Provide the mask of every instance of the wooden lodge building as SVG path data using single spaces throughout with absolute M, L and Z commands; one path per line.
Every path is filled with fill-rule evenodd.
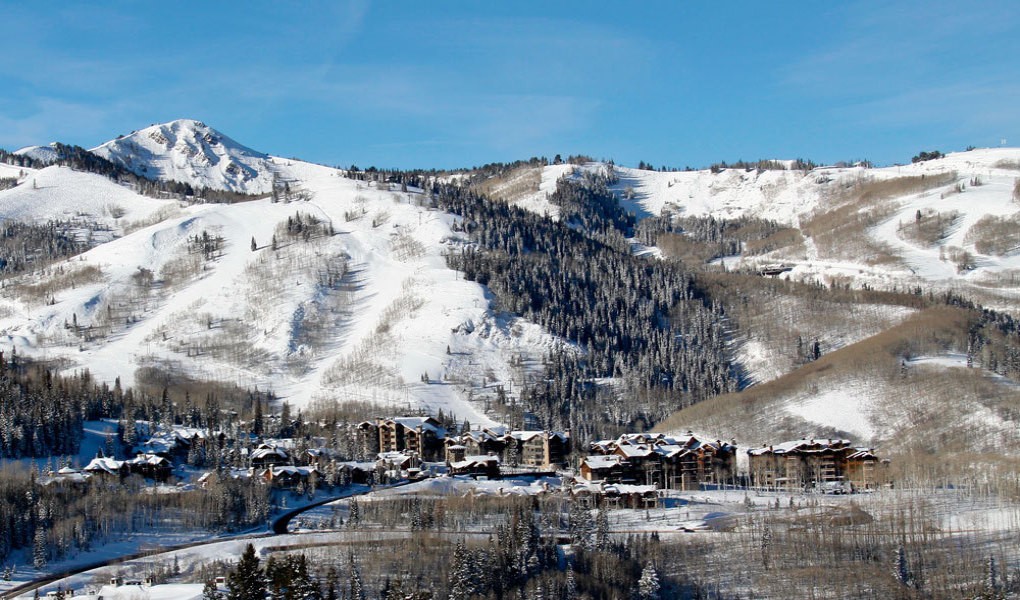
M 392 418 L 381 418 L 374 421 L 364 421 L 357 427 L 368 434 L 369 439 L 377 439 L 377 445 L 372 449 L 377 453 L 400 452 L 413 452 L 426 461 L 433 461 L 442 459 L 444 455 L 444 445 L 446 438 L 446 431 L 437 419 L 430 417 L 396 417 Z
M 498 457 L 502 463 L 511 467 L 523 466 L 544 469 L 552 469 L 566 466 L 571 448 L 569 432 L 541 430 L 529 431 L 513 431 L 503 427 L 490 427 L 466 432 L 459 436 L 446 438 L 446 460 L 451 463 L 463 460 L 465 456 L 477 456 L 490 455 Z
M 767 489 L 798 490 L 812 488 L 836 491 L 852 491 L 875 488 L 888 482 L 887 461 L 880 460 L 872 449 L 854 447 L 848 439 L 803 439 L 748 450 L 748 468 L 752 486 Z
M 592 455 L 583 459 L 580 466 L 581 477 L 589 481 L 643 485 L 651 485 L 666 489 L 691 490 L 707 485 L 718 485 L 736 482 L 736 442 L 704 441 L 688 432 L 684 437 L 676 438 L 659 433 L 625 434 L 616 439 L 594 442 L 591 446 Z

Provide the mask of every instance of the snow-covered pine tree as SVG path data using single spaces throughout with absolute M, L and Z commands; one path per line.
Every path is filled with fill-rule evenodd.
M 228 587 L 227 600 L 265 600 L 266 586 L 262 570 L 253 545 L 249 543 L 246 547 L 234 571 L 229 574 L 227 583 Z
M 1000 587 L 998 568 L 995 557 L 990 555 L 987 561 L 985 571 L 985 576 L 984 591 L 985 597 L 992 598 L 997 598 Z
M 292 588 L 296 597 L 305 600 L 316 600 L 322 597 L 317 584 L 309 572 L 306 555 L 302 553 L 297 558 L 292 560 L 291 563 L 294 567 L 294 571 Z
M 350 552 L 349 557 L 349 589 L 348 600 L 366 600 L 363 582 L 360 573 L 354 554 Z
M 593 537 L 595 525 L 590 512 L 588 508 L 579 501 L 575 500 L 571 505 L 569 516 L 569 531 L 572 544 L 577 548 L 587 550 L 593 549 Z
M 465 544 L 462 539 L 456 546 L 453 558 L 453 563 L 449 578 L 449 600 L 467 600 L 475 591 L 475 575 L 472 563 L 472 557 L 466 548 Z
M 324 596 L 324 600 L 339 600 L 339 576 L 335 567 L 330 566 L 327 572 L 323 596 Z
M 912 583 L 912 577 L 908 566 L 904 547 L 899 545 L 896 551 L 894 565 L 894 578 L 902 585 L 907 586 Z
M 349 504 L 349 515 L 347 523 L 347 528 L 354 528 L 358 526 L 360 522 L 360 511 L 357 498 L 352 498 Z
M 596 550 L 603 551 L 609 549 L 609 533 L 610 531 L 608 517 L 608 510 L 603 506 L 598 509 L 596 517 L 596 523 L 595 546 Z
M 37 525 L 33 539 L 33 566 L 38 570 L 44 569 L 48 561 L 48 557 L 46 535 L 46 529 L 40 525 Z
M 214 580 L 210 580 L 205 583 L 202 596 L 203 600 L 223 600 L 223 595 L 219 590 Z
M 638 600 L 660 600 L 661 596 L 661 585 L 657 571 L 652 563 L 648 562 L 644 568 L 638 583 Z

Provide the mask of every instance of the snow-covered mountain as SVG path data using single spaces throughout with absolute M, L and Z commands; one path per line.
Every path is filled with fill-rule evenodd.
M 52 164 L 60 158 L 54 143 L 40 146 L 28 146 L 15 151 L 15 154 L 24 156 L 40 162 L 44 164 Z
M 479 424 L 489 419 L 482 408 L 494 382 L 509 384 L 537 374 L 549 349 L 571 347 L 536 325 L 494 309 L 490 292 L 447 268 L 442 253 L 461 247 L 468 238 L 454 226 L 459 218 L 434 210 L 420 190 L 350 179 L 338 170 L 259 153 L 196 121 L 182 120 L 146 128 L 93 150 L 141 175 L 248 193 L 267 193 L 286 181 L 288 194 L 237 204 L 189 204 L 143 196 L 104 177 L 56 166 L 36 169 L 0 165 L 0 178 L 16 178 L 21 184 L 0 192 L 0 219 L 27 222 L 60 221 L 94 247 L 82 255 L 40 271 L 7 279 L 0 295 L 0 346 L 14 345 L 25 354 L 56 360 L 72 369 L 88 367 L 98 378 L 130 384 L 147 366 L 247 386 L 273 389 L 299 406 L 321 399 L 363 400 L 385 405 L 443 410 Z M 727 268 L 753 272 L 763 264 L 784 263 L 790 270 L 781 276 L 843 288 L 953 290 L 996 308 L 1015 311 L 1020 288 L 1020 207 L 1017 203 L 1020 149 L 973 150 L 902 167 L 657 172 L 597 163 L 523 168 L 488 182 L 486 193 L 556 219 L 560 208 L 548 201 L 558 179 L 589 170 L 612 171 L 619 200 L 640 216 L 702 216 L 769 219 L 786 226 L 775 239 L 722 260 Z M 860 301 L 787 297 L 778 292 L 744 321 L 734 340 L 734 355 L 749 383 L 766 383 L 798 368 L 793 340 L 817 341 L 826 355 L 882 333 L 916 314 L 915 307 L 868 298 Z M 783 409 L 800 420 L 867 438 L 883 439 L 888 433 L 823 409 L 825 393 L 792 394 Z M 44 160 L 52 146 L 36 146 L 18 151 Z M 885 388 L 856 386 L 863 397 L 878 398 Z M 937 356 L 917 370 L 951 368 Z
M 74 220 L 77 234 L 99 244 L 71 260 L 6 280 L 0 295 L 0 346 L 15 346 L 21 354 L 61 362 L 68 371 L 87 368 L 100 380 L 137 384 L 136 373 L 148 366 L 190 376 L 274 391 L 297 406 L 328 399 L 370 402 L 400 410 L 441 410 L 480 425 L 492 422 L 481 410 L 494 382 L 521 381 L 550 349 L 564 344 L 535 325 L 492 309 L 486 289 L 448 269 L 442 254 L 464 240 L 453 228 L 456 217 L 427 208 L 420 192 L 344 178 L 337 170 L 296 161 L 267 157 L 258 159 L 289 183 L 292 194 L 233 204 L 190 204 L 141 196 L 105 177 L 55 166 L 38 169 L 1 167 L 0 177 L 20 174 L 23 184 L 0 192 L 0 218 L 35 223 Z
M 557 216 L 560 208 L 548 200 L 559 178 L 612 168 L 618 182 L 612 187 L 623 204 L 638 216 L 711 217 L 718 219 L 756 218 L 776 221 L 790 228 L 768 243 L 723 260 L 728 268 L 756 268 L 761 265 L 783 263 L 792 269 L 782 276 L 810 282 L 890 289 L 963 290 L 976 300 L 1002 310 L 1016 311 L 1015 299 L 1020 292 L 1020 233 L 1020 194 L 1016 191 L 1020 173 L 1020 148 L 993 148 L 951 153 L 941 158 L 906 165 L 877 168 L 857 166 L 778 170 L 735 169 L 662 172 L 591 163 L 580 167 L 565 164 L 523 168 L 490 183 L 486 191 L 538 214 Z
M 249 194 L 265 194 L 272 191 L 276 171 L 268 155 L 252 150 L 201 122 L 188 119 L 180 119 L 168 123 L 154 125 L 108 142 L 92 149 L 92 152 L 126 168 L 138 175 L 151 179 L 175 180 L 196 186 Z

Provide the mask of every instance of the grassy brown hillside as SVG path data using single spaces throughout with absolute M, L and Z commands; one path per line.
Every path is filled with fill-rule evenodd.
M 949 306 L 922 309 L 888 330 L 825 355 L 777 379 L 734 394 L 720 396 L 681 410 L 657 427 L 664 431 L 691 429 L 733 438 L 749 446 L 804 437 L 848 437 L 858 443 L 876 446 L 884 455 L 893 457 L 903 471 L 915 472 L 919 469 L 948 476 L 968 472 L 975 464 L 1012 463 L 1020 454 L 1020 386 L 987 368 L 994 347 L 1002 355 L 1007 347 L 1005 338 L 992 342 L 972 358 L 973 368 L 966 368 L 968 343 L 978 336 L 996 337 L 980 311 Z M 862 431 L 847 431 L 831 423 L 863 421 Z M 809 421 L 804 415 L 806 405 L 816 406 Z

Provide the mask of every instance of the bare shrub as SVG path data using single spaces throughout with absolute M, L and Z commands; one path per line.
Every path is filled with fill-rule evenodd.
M 962 248 L 955 246 L 946 246 L 942 254 L 944 258 L 955 264 L 958 273 L 961 273 L 972 270 L 977 266 L 973 255 L 968 251 Z
M 695 265 L 706 262 L 717 256 L 718 244 L 697 240 L 684 234 L 674 233 L 662 233 L 656 237 L 656 246 L 668 257 L 688 264 Z
M 864 260 L 871 264 L 885 264 L 898 260 L 888 245 L 871 239 L 866 233 L 868 229 L 887 219 L 899 209 L 899 204 L 892 199 L 922 192 L 952 183 L 958 177 L 955 171 L 939 174 L 901 177 L 889 179 L 875 179 L 864 177 L 849 182 L 835 189 L 827 206 L 815 210 L 803 224 L 802 230 L 813 238 L 821 256 L 849 260 Z
M 388 332 L 392 324 L 404 318 L 413 316 L 414 312 L 424 304 L 424 300 L 406 289 L 406 281 L 405 284 L 405 292 L 390 304 L 383 312 L 377 324 L 376 329 L 376 333 L 383 333 Z
M 419 258 L 425 255 L 426 249 L 424 244 L 409 234 L 403 233 L 391 239 L 391 253 L 398 261 L 407 261 Z
M 488 178 L 480 182 L 472 184 L 472 187 L 480 193 L 492 198 L 509 203 L 513 203 L 530 194 L 537 192 L 541 183 L 542 168 L 524 166 L 504 174 Z
M 191 253 L 182 255 L 171 258 L 164 263 L 159 272 L 159 278 L 167 287 L 177 287 L 191 280 L 201 272 L 204 261 L 202 255 Z
M 61 265 L 43 272 L 39 283 L 18 283 L 5 287 L 4 295 L 14 293 L 24 301 L 29 302 L 47 301 L 56 294 L 67 289 L 73 289 L 79 286 L 100 282 L 103 278 L 103 271 L 96 265 L 86 265 L 79 267 Z
M 359 388 L 359 393 L 366 387 L 382 388 L 396 390 L 405 384 L 400 377 L 394 375 L 391 369 L 380 363 L 378 359 L 382 348 L 392 347 L 393 337 L 383 332 L 365 339 L 352 351 L 332 363 L 324 372 L 322 382 L 325 387 L 337 389 L 338 388 L 352 387 Z
M 109 204 L 104 207 L 105 212 L 110 216 L 115 219 L 119 219 L 126 215 L 126 210 L 122 206 L 114 204 Z
M 745 242 L 743 250 L 746 255 L 759 255 L 780 250 L 785 250 L 784 254 L 794 255 L 804 253 L 804 237 L 800 230 L 793 228 L 786 228 L 780 230 L 761 240 L 752 240 Z
M 939 212 L 931 209 L 917 210 L 914 220 L 905 223 L 901 222 L 898 228 L 898 233 L 901 238 L 925 246 L 934 246 L 945 240 L 949 235 L 953 227 L 957 225 L 962 217 L 961 212 L 954 210 Z
M 978 252 L 989 255 L 1002 256 L 1015 252 L 1020 246 L 1020 213 L 1009 216 L 1001 217 L 990 215 L 983 217 L 972 226 L 967 232 L 965 238 L 965 243 L 973 243 Z
M 184 211 L 175 203 L 171 203 L 157 210 L 146 217 L 138 220 L 123 224 L 122 228 L 125 235 L 156 224 L 182 215 Z

